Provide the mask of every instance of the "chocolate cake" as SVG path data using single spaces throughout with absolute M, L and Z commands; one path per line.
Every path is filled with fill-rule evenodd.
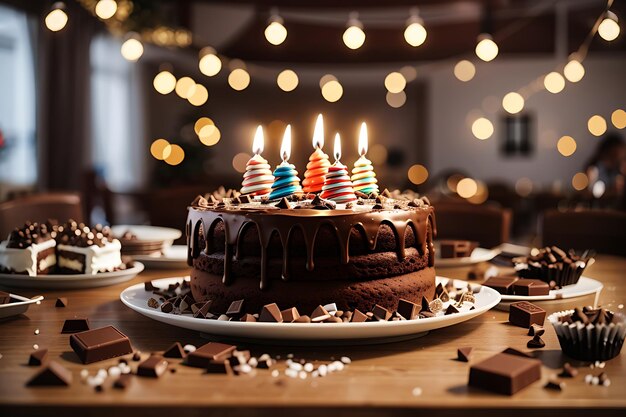
M 16 228 L 10 234 L 7 240 L 0 243 L 0 272 L 22 274 L 31 276 L 48 274 L 56 265 L 56 259 L 55 252 L 56 242 L 54 239 L 56 233 L 53 229 L 53 225 L 49 223 L 27 223 L 22 227 Z
M 423 297 L 432 300 L 435 292 L 435 279 L 433 237 L 435 233 L 434 211 L 426 199 L 404 200 L 381 197 L 375 199 L 361 197 L 354 203 L 340 204 L 319 198 L 282 200 L 277 203 L 239 197 L 220 201 L 198 197 L 189 208 L 186 230 L 189 253 L 188 263 L 193 267 L 191 275 L 191 290 L 196 302 L 211 300 L 215 311 L 226 310 L 232 301 L 245 299 L 249 311 L 260 311 L 264 305 L 275 303 L 281 308 L 296 307 L 302 311 L 313 311 L 319 304 L 336 303 L 338 309 L 369 311 L 376 305 L 396 311 L 400 299 L 420 303 Z
M 119 240 L 113 238 L 108 227 L 97 226 L 93 228 L 74 221 L 69 221 L 64 225 L 58 227 L 57 246 L 57 272 L 64 274 L 95 274 L 99 272 L 112 272 L 122 264 L 121 255 L 121 245 Z

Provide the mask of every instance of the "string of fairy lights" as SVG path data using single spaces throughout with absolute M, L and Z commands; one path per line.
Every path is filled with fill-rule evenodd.
M 525 85 L 504 95 L 501 102 L 502 109 L 510 115 L 521 114 L 530 98 L 543 91 L 559 95 L 566 87 L 568 82 L 575 85 L 585 77 L 584 63 L 592 40 L 597 35 L 606 42 L 614 41 L 620 34 L 619 18 L 611 9 L 614 0 L 608 0 L 605 8 L 598 18 L 581 46 L 553 71 L 541 75 Z M 139 33 L 124 30 L 124 23 L 133 11 L 133 0 L 77 0 L 83 7 L 105 23 L 110 32 L 123 39 L 120 52 L 127 61 L 138 62 L 144 53 L 144 43 L 184 48 L 193 46 L 192 34 L 186 29 L 163 26 L 143 30 Z M 472 57 L 465 55 L 453 65 L 453 74 L 460 82 L 471 82 L 477 74 L 475 59 L 487 63 L 492 62 L 500 55 L 497 41 L 524 27 L 518 22 L 502 29 L 497 34 L 491 31 L 491 12 L 487 8 L 483 14 L 481 30 L 477 37 Z M 239 59 L 228 57 L 218 52 L 214 47 L 206 46 L 200 49 L 198 56 L 198 69 L 205 77 L 214 77 L 224 71 L 228 71 L 227 82 L 234 91 L 242 91 L 250 86 L 255 71 L 263 72 L 257 64 L 250 65 Z M 158 93 L 165 95 L 173 93 L 197 107 L 203 106 L 209 99 L 209 91 L 203 84 L 186 75 L 176 78 L 170 65 L 164 64 L 153 79 L 153 86 Z M 393 108 L 402 107 L 406 101 L 406 85 L 417 78 L 419 67 L 409 65 L 386 75 L 382 83 L 386 90 L 386 102 Z M 403 22 L 405 42 L 416 49 L 428 40 L 427 26 L 417 7 L 411 7 Z M 341 40 L 348 50 L 358 50 L 367 42 L 366 26 L 356 10 L 347 15 Z M 270 46 L 282 45 L 289 35 L 288 29 L 289 21 L 275 8 L 271 8 L 263 35 Z M 450 178 L 447 186 L 463 198 L 479 203 L 481 193 L 487 189 L 480 181 L 469 178 Z M 166 139 L 156 139 L 151 146 L 151 152 L 154 157 L 171 165 L 179 165 L 184 159 L 184 150 L 178 145 L 169 143 Z M 195 122 L 194 131 L 203 145 L 212 146 L 218 143 L 221 137 L 221 131 L 209 117 L 202 117 Z M 319 82 L 321 96 L 330 103 L 341 101 L 345 89 L 338 77 L 332 74 L 324 74 Z M 53 4 L 45 19 L 46 28 L 55 32 L 61 31 L 68 23 L 69 18 L 63 1 Z M 495 130 L 493 121 L 483 114 L 473 115 L 470 127 L 473 136 L 480 140 L 491 139 Z M 287 68 L 276 74 L 276 84 L 283 92 L 293 92 L 301 82 L 295 70 Z M 589 132 L 595 136 L 601 136 L 607 131 L 608 123 L 603 115 L 592 115 L 587 122 Z M 566 135 L 558 139 L 556 148 L 562 156 L 569 157 L 576 152 L 577 144 L 574 138 Z M 415 164 L 409 168 L 408 179 L 417 186 L 428 179 L 428 170 L 423 165 Z M 614 127 L 622 130 L 626 125 L 626 111 L 617 109 L 609 116 Z M 572 180 L 573 189 L 582 190 L 591 184 L 585 173 L 577 173 Z M 516 185 L 519 194 L 524 194 L 533 184 L 528 178 L 522 178 Z M 542 3 L 541 8 L 553 7 L 558 1 Z

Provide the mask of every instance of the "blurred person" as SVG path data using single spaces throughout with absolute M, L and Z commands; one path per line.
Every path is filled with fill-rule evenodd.
M 605 135 L 598 144 L 594 153 L 586 165 L 586 172 L 589 179 L 589 187 L 595 197 L 598 198 L 605 194 L 608 196 L 620 196 L 624 191 L 624 179 L 626 172 L 626 143 L 620 134 L 612 132 Z

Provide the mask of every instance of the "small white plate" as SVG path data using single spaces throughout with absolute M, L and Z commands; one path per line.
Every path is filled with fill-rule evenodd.
M 144 265 L 139 262 L 133 262 L 132 268 L 110 272 L 105 272 L 92 275 L 81 274 L 55 275 L 48 275 L 32 276 L 16 274 L 0 274 L 0 286 L 4 287 L 23 288 L 52 289 L 78 289 L 98 287 L 113 285 L 127 281 L 133 278 L 140 273 L 144 269 Z
M 500 251 L 496 249 L 487 249 L 478 247 L 474 249 L 470 257 L 448 258 L 441 258 L 436 255 L 435 262 L 436 268 L 449 268 L 466 266 L 489 261 L 498 255 Z
M 147 306 L 147 300 L 155 295 L 145 290 L 143 283 L 126 288 L 120 295 L 121 301 L 130 308 L 152 319 L 175 326 L 229 338 L 261 341 L 266 340 L 315 341 L 333 341 L 333 343 L 378 343 L 402 338 L 415 337 L 426 332 L 460 323 L 482 314 L 498 304 L 501 297 L 495 290 L 483 286 L 480 292 L 475 295 L 474 311 L 462 309 L 460 313 L 438 316 L 431 318 L 413 320 L 357 323 L 312 323 L 304 324 L 225 321 L 198 319 L 188 315 L 177 315 L 165 313 Z M 158 287 L 164 287 L 182 281 L 183 277 L 154 280 L 153 284 Z M 462 288 L 467 287 L 467 282 L 454 279 L 455 287 Z M 448 278 L 437 277 L 437 282 L 447 283 Z
M 0 304 L 0 318 L 4 318 L 21 314 L 25 313 L 28 309 L 30 305 L 39 302 L 45 298 L 41 296 L 30 298 L 23 297 L 15 294 L 10 294 L 11 298 L 18 301 L 14 301 L 7 304 Z
M 510 303 L 518 301 L 545 301 L 567 299 L 582 297 L 592 294 L 596 294 L 596 301 L 603 288 L 603 284 L 599 281 L 588 277 L 582 276 L 576 284 L 567 286 L 557 290 L 551 290 L 548 295 L 533 296 L 511 295 L 501 295 L 501 306 L 508 306 Z
M 148 269 L 174 269 L 187 268 L 187 255 L 188 251 L 186 245 L 174 245 L 167 248 L 163 251 L 165 253 L 154 256 L 148 255 L 133 255 L 132 257 L 134 260 L 142 262 Z
M 144 225 L 116 225 L 111 227 L 111 230 L 114 236 L 118 237 L 122 236 L 125 232 L 129 231 L 136 236 L 138 240 L 153 241 L 163 241 L 165 246 L 170 246 L 174 241 L 182 236 L 182 232 L 176 229 L 163 227 Z

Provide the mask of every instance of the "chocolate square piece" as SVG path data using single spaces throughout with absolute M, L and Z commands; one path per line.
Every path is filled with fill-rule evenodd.
M 331 317 L 330 313 L 322 306 L 320 304 L 312 313 L 310 317 L 312 322 L 315 323 L 324 321 Z
M 163 357 L 168 358 L 179 358 L 177 359 L 183 358 L 186 356 L 185 352 L 182 346 L 179 342 L 176 342 L 170 346 L 163 354 Z
M 469 362 L 473 348 L 471 347 L 463 347 L 457 349 L 457 360 L 463 362 Z
M 132 353 L 132 349 L 129 338 L 113 326 L 108 326 L 100 328 L 70 335 L 70 345 L 84 364 L 91 363 Z
M 31 366 L 39 366 L 43 364 L 47 357 L 48 349 L 40 349 L 33 351 L 30 355 L 28 365 Z
M 207 373 L 216 374 L 214 373 L 232 375 L 233 373 L 232 366 L 229 360 L 222 360 L 218 361 L 209 361 L 205 367 Z
M 407 320 L 413 319 L 417 317 L 422 307 L 410 301 L 402 299 L 400 299 L 398 304 L 397 313 Z
M 65 297 L 58 297 L 55 303 L 55 307 L 62 308 L 67 307 L 68 303 L 68 299 Z
M 72 373 L 67 369 L 58 363 L 53 361 L 51 361 L 48 365 L 27 382 L 27 386 L 69 386 L 72 381 Z
M 198 348 L 193 352 L 189 353 L 186 358 L 187 365 L 195 367 L 207 368 L 210 365 L 211 361 L 220 361 L 228 359 L 236 348 L 236 346 L 214 342 L 210 342 Z
M 471 366 L 469 380 L 469 385 L 491 391 L 503 394 L 512 395 L 536 381 L 540 380 L 541 376 L 541 361 L 534 359 L 529 359 L 504 353 L 499 353 L 481 362 Z
M 546 311 L 539 307 L 527 301 L 520 301 L 520 302 L 511 303 L 509 311 L 509 322 L 517 326 L 528 328 L 533 324 L 543 325 L 546 315 Z
M 311 323 L 311 318 L 307 315 L 301 315 L 303 316 L 299 316 L 294 322 L 295 323 Z
M 258 320 L 251 314 L 246 314 L 241 317 L 240 321 L 247 322 L 255 322 Z
M 542 281 L 534 279 L 519 279 L 513 284 L 513 288 L 514 294 L 518 295 L 527 296 L 533 296 L 548 295 L 550 290 L 549 285 Z
M 351 317 L 350 322 L 355 323 L 360 323 L 368 321 L 368 316 L 357 309 L 355 309 Z
M 241 300 L 233 301 L 230 305 L 228 309 L 225 314 L 230 317 L 241 317 L 244 311 L 244 301 L 243 299 Z
M 147 359 L 139 364 L 137 370 L 137 375 L 141 376 L 150 377 L 156 378 L 161 376 L 167 370 L 168 362 L 163 359 L 163 357 L 156 355 L 152 355 Z
M 280 309 L 279 308 L 276 303 L 274 303 L 263 306 L 258 321 L 261 322 L 272 322 L 279 323 L 283 321 Z
M 373 312 L 375 318 L 380 321 L 388 321 L 391 317 L 391 312 L 390 312 L 386 309 L 378 305 L 375 305 L 372 311 L 372 314 Z
M 82 332 L 90 329 L 89 324 L 89 320 L 86 318 L 77 318 L 73 319 L 69 319 L 65 320 L 61 333 L 73 333 Z
M 488 279 L 482 285 L 487 286 L 495 290 L 501 294 L 513 294 L 513 284 L 519 279 L 516 277 L 512 277 L 496 276 Z
M 298 312 L 297 308 L 293 307 L 292 308 L 281 311 L 282 318 L 284 323 L 285 322 L 290 323 L 296 321 L 300 316 L 299 312 Z

